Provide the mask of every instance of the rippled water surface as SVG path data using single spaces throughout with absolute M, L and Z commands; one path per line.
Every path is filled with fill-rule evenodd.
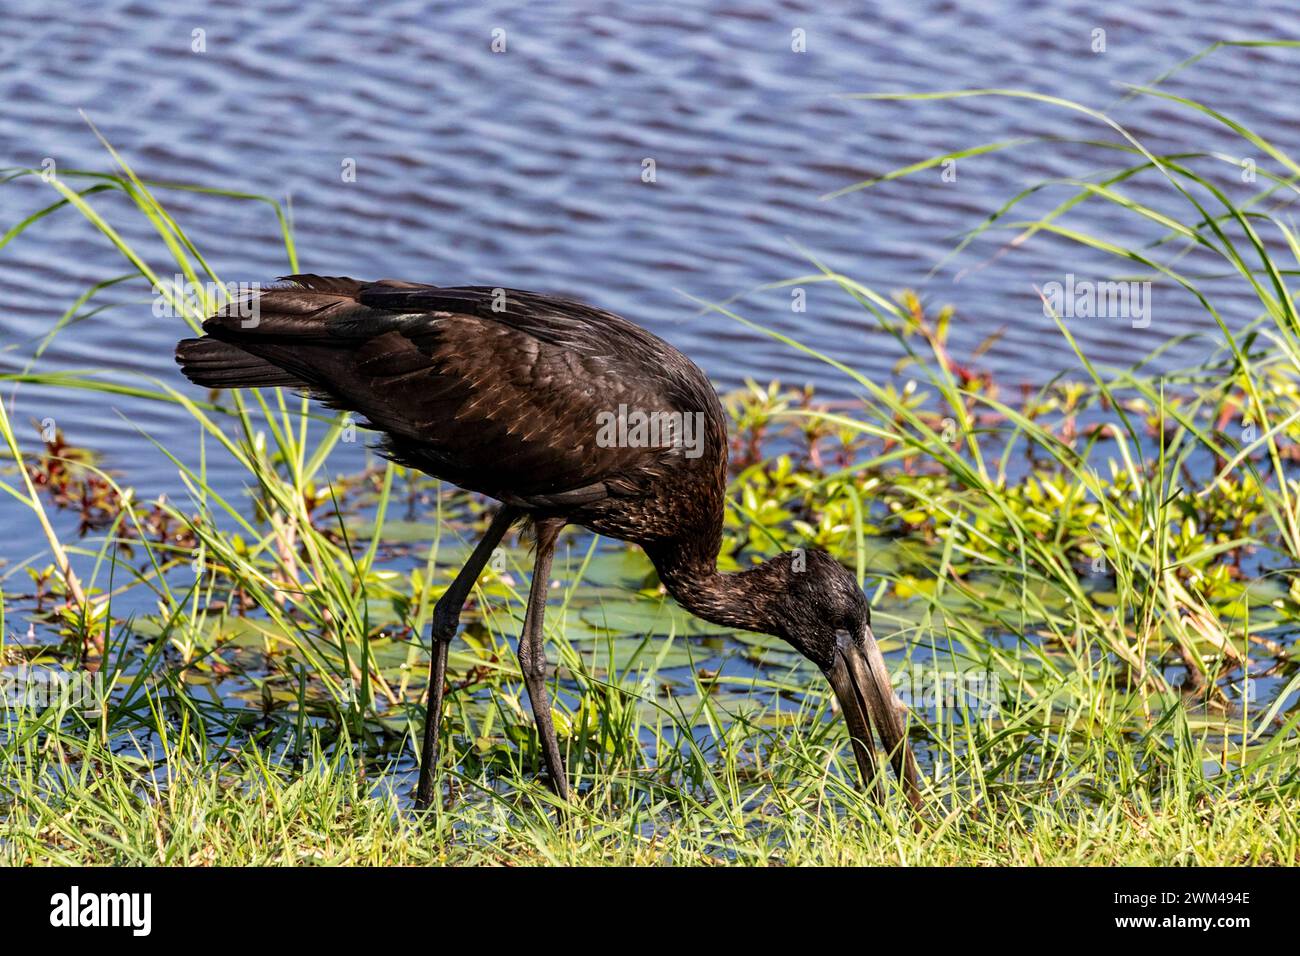
M 1098 158 L 1069 143 L 1025 147 L 961 160 L 952 183 L 937 172 L 823 202 L 824 193 L 933 155 L 996 140 L 1047 134 L 1087 140 L 1107 131 L 1085 116 L 1022 100 L 980 99 L 919 104 L 838 99 L 843 92 L 1008 87 L 1045 91 L 1101 108 L 1217 39 L 1297 36 L 1292 3 L 1121 2 L 1015 3 L 888 2 L 870 5 L 723 2 L 682 5 L 634 3 L 433 6 L 422 3 L 65 3 L 7 0 L 0 23 L 0 141 L 7 164 L 105 169 L 109 161 L 79 110 L 148 177 L 291 197 L 302 269 L 330 274 L 513 286 L 577 295 L 631 317 L 684 348 L 725 388 L 751 377 L 817 382 L 830 395 L 847 391 L 841 379 L 818 364 L 719 316 L 698 316 L 686 295 L 715 300 L 746 293 L 736 308 L 877 376 L 888 375 L 899 354 L 861 310 L 825 286 L 809 286 L 806 312 L 792 311 L 789 291 L 755 291 L 760 285 L 810 271 L 802 249 L 886 292 L 911 287 L 957 307 L 956 349 L 1002 333 L 985 360 L 1011 383 L 1042 380 L 1077 366 L 1032 289 L 1067 272 L 1105 277 L 1115 266 L 1043 237 L 998 256 L 998 243 L 980 243 L 931 278 L 927 275 L 960 234 L 1030 182 L 1095 170 Z M 0 250 L 0 365 L 25 365 L 41 337 L 87 286 L 125 272 L 123 260 L 78 216 L 65 210 Z M 72 442 L 92 446 L 143 495 L 176 488 L 175 467 L 140 435 L 142 431 L 186 456 L 197 446 L 191 419 L 172 406 L 26 386 L 15 397 L 19 422 L 54 417 Z M 66 330 L 40 359 L 38 369 L 105 367 L 181 383 L 171 357 L 180 322 L 153 317 L 146 292 L 116 287 L 97 300 L 115 305 Z M 1292 150 L 1296 144 L 1295 51 L 1225 49 L 1170 81 L 1170 91 L 1207 101 Z M 225 279 L 265 281 L 288 270 L 273 215 L 262 205 L 177 194 L 172 209 Z M 1171 364 L 1196 358 L 1214 341 L 1210 318 L 1190 300 L 1157 290 L 1149 328 L 1111 320 L 1077 320 L 1074 331 L 1094 359 L 1127 362 L 1183 333 L 1205 333 L 1169 353 Z M 1209 121 L 1153 99 L 1119 105 L 1114 115 L 1155 150 L 1208 149 L 1227 140 Z M 4 228 L 51 200 L 50 188 L 30 178 L 0 191 Z M 130 242 L 148 244 L 148 228 L 111 197 L 92 198 Z M 1133 225 L 1099 204 L 1082 222 L 1117 242 L 1133 237 Z M 0 548 L 12 558 L 37 550 L 34 538 L 15 533 Z M 1254 312 L 1225 288 L 1220 304 L 1233 322 Z M 0 525 L 31 518 L 9 501 L 0 504 Z M 1092 52 L 1095 29 L 1106 30 L 1106 52 Z M 641 181 L 645 159 L 655 161 L 655 183 Z M 791 50 L 794 30 L 806 36 L 806 53 Z M 490 48 L 496 30 L 504 30 L 505 53 Z M 340 174 L 354 160 L 355 183 Z

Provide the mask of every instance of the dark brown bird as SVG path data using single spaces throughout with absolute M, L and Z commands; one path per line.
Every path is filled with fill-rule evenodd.
M 568 523 L 639 545 L 647 552 L 668 591 L 683 607 L 711 623 L 778 636 L 820 667 L 841 704 L 864 783 L 882 797 L 871 736 L 873 723 L 913 806 L 921 805 L 915 763 L 905 736 L 905 708 L 895 695 L 871 629 L 869 604 L 850 573 L 823 551 L 788 552 L 746 571 L 722 574 L 715 564 L 722 537 L 728 449 L 724 414 L 711 383 L 695 364 L 665 341 L 613 314 L 577 302 L 517 290 L 482 287 L 446 288 L 388 280 L 373 283 L 303 274 L 206 320 L 204 337 L 180 341 L 176 358 L 191 382 L 211 388 L 283 386 L 305 390 L 334 408 L 352 410 L 383 434 L 383 451 L 393 460 L 502 502 L 486 534 L 435 607 L 432 626 L 432 658 L 417 805 L 427 807 L 433 796 L 447 651 L 469 593 L 493 551 L 514 522 L 527 518 L 536 530 L 535 566 L 517 654 L 553 787 L 566 800 L 568 787 L 546 689 L 542 621 L 557 534 Z

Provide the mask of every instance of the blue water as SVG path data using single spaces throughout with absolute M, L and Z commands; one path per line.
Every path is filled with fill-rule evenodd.
M 633 3 L 445 6 L 420 3 L 62 3 L 7 0 L 0 24 L 0 153 L 13 165 L 105 169 L 111 164 L 83 114 L 147 177 L 290 197 L 302 269 L 331 274 L 515 286 L 576 295 L 632 317 L 686 350 L 725 388 L 752 378 L 815 382 L 829 396 L 850 394 L 840 375 L 719 315 L 698 315 L 688 296 L 714 300 L 741 295 L 737 310 L 883 378 L 900 354 L 864 311 L 828 286 L 806 285 L 807 311 L 793 311 L 790 292 L 756 287 L 810 271 L 803 249 L 884 292 L 917 287 L 931 304 L 955 304 L 954 351 L 960 356 L 993 333 L 1002 333 L 984 359 L 1011 388 L 1078 368 L 1032 288 L 1073 273 L 1101 279 L 1118 271 L 1114 262 L 1045 236 L 1007 251 L 1003 232 L 928 276 L 959 235 L 1028 183 L 1097 169 L 1098 154 L 1068 143 L 1025 147 L 961 160 L 950 183 L 936 171 L 825 202 L 824 193 L 935 154 L 1021 136 L 1099 137 L 1108 131 L 1078 114 L 1022 100 L 984 99 L 926 104 L 843 100 L 842 92 L 1005 86 L 1043 91 L 1102 108 L 1218 38 L 1297 37 L 1300 25 L 1290 3 L 1116 2 L 1018 3 L 884 2 L 847 15 L 839 4 L 722 2 L 679 5 Z M 0 250 L 0 369 L 22 368 L 56 320 L 89 285 L 128 271 L 119 254 L 72 210 L 60 211 Z M 174 406 L 27 385 L 4 395 L 20 423 L 53 418 L 73 443 L 92 446 L 142 497 L 179 490 L 175 468 L 143 435 L 191 457 L 198 446 L 191 419 Z M 154 318 L 145 287 L 115 286 L 93 300 L 110 306 L 62 332 L 36 369 L 101 368 L 185 387 L 171 360 L 180 320 Z M 1300 105 L 1292 90 L 1299 51 L 1231 49 L 1173 78 L 1169 90 L 1204 100 L 1291 149 Z M 263 204 L 166 193 L 175 215 L 227 281 L 266 281 L 289 270 L 273 216 Z M 1156 288 L 1148 328 L 1112 319 L 1075 319 L 1071 328 L 1096 362 L 1124 363 L 1191 333 L 1161 360 L 1173 367 L 1207 354 L 1217 339 L 1211 320 L 1186 294 Z M 1156 100 L 1133 100 L 1113 114 L 1154 149 L 1208 149 L 1233 143 L 1208 120 Z M 0 556 L 20 559 L 40 549 L 29 514 L 7 497 L 0 504 Z M 0 221 L 6 227 L 55 198 L 49 186 L 29 177 L 0 187 Z M 1158 234 L 1094 202 L 1074 222 L 1115 242 L 1139 242 Z M 90 197 L 129 242 L 157 251 L 149 228 L 116 196 Z M 1257 311 L 1236 283 L 1205 282 L 1227 319 L 1238 323 Z M 1165 185 L 1132 183 L 1133 195 L 1188 217 Z M 213 477 L 226 491 L 242 479 L 218 460 Z M 1040 212 L 1068 194 L 1056 191 L 1032 207 Z M 1106 51 L 1092 52 L 1094 30 L 1106 31 Z M 642 182 L 645 159 L 654 160 L 655 183 Z M 1230 183 L 1237 167 L 1209 160 Z M 801 30 L 806 52 L 791 50 Z

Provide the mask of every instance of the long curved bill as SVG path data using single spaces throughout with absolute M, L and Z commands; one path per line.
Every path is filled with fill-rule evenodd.
M 919 810 L 921 803 L 916 762 L 905 735 L 905 706 L 895 697 L 884 659 L 868 626 L 864 631 L 861 649 L 845 631 L 839 634 L 833 665 L 824 671 L 838 699 L 852 739 L 853 750 L 865 786 L 872 787 L 876 802 L 883 802 L 884 794 L 883 781 L 877 773 L 872 726 L 878 731 L 887 754 L 912 806 Z

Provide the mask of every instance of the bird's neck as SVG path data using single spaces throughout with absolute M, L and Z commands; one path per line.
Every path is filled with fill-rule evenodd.
M 717 549 L 697 540 L 685 541 L 678 539 L 645 547 L 667 590 L 679 604 L 698 617 L 720 626 L 771 634 L 775 633 L 773 607 L 781 585 L 775 566 L 767 564 L 737 572 L 723 573 L 716 567 Z

